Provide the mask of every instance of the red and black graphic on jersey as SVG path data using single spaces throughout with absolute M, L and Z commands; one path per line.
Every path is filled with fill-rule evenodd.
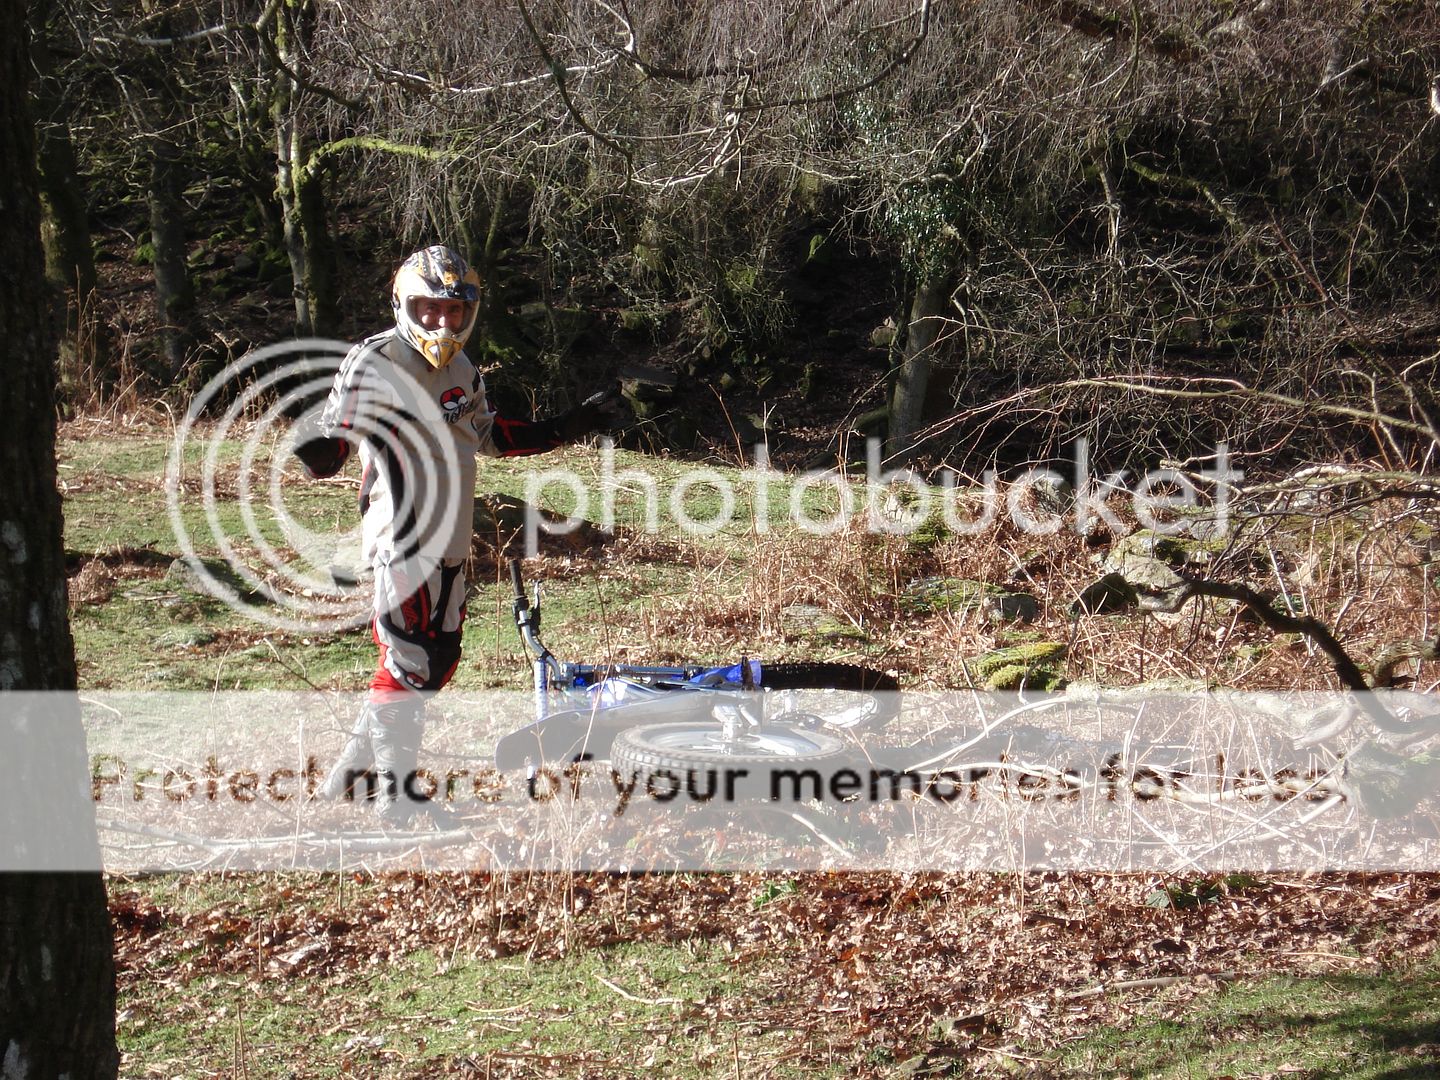
M 440 402 L 446 421 L 454 424 L 462 414 L 467 401 L 467 396 L 465 391 L 462 387 L 456 386 L 447 390 L 441 395 Z

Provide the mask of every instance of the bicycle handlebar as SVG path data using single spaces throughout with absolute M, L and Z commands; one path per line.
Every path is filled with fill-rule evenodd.
M 533 607 L 526 592 L 519 559 L 511 559 L 509 566 L 514 595 L 512 607 L 515 622 L 523 643 L 535 659 L 543 664 L 554 664 L 553 657 L 540 639 L 540 610 L 538 589 Z

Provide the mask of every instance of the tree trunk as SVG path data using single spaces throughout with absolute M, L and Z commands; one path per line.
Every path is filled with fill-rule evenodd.
M 105 371 L 106 357 L 95 336 L 98 326 L 93 316 L 94 294 L 97 280 L 86 200 L 79 180 L 73 144 L 68 127 L 56 124 L 39 133 L 38 167 L 42 213 L 41 233 L 44 250 L 46 279 L 65 306 L 65 350 L 76 350 L 77 344 L 83 346 L 94 368 Z
M 891 398 L 886 445 L 886 460 L 896 464 L 903 463 L 920 448 L 915 436 L 924 426 L 925 407 L 931 371 L 950 304 L 950 274 L 943 274 L 922 278 L 913 297 L 902 356 Z
M 46 280 L 52 292 L 55 319 L 66 328 L 60 346 L 60 376 L 62 385 L 99 382 L 112 386 L 115 380 L 110 362 L 109 341 L 95 304 L 96 274 L 87 203 L 79 172 L 65 106 L 53 80 L 53 62 L 41 28 L 37 28 L 30 55 L 40 78 L 36 81 L 38 165 L 42 214 L 41 233 L 45 256 Z
M 274 22 L 273 48 L 287 70 L 277 71 L 271 113 L 275 134 L 277 198 L 281 208 L 284 241 L 294 284 L 295 330 L 298 337 L 333 335 L 338 328 L 338 300 L 335 284 L 334 257 L 327 221 L 323 170 L 316 164 L 301 122 L 306 91 L 291 75 L 303 61 L 296 37 L 302 31 L 309 13 L 309 0 L 287 0 Z
M 458 195 L 452 199 L 451 213 L 457 223 L 459 247 L 482 281 L 479 325 L 483 331 L 490 326 L 495 315 L 500 309 L 498 265 L 500 230 L 506 207 L 506 190 L 498 185 L 492 199 L 483 189 L 477 189 L 469 201 Z
M 329 230 L 323 170 L 308 163 L 299 178 L 296 200 L 301 238 L 304 249 L 304 287 L 310 311 L 311 332 L 317 336 L 334 336 L 338 332 L 339 317 L 334 248 Z
M 300 216 L 296 194 L 295 172 L 303 170 L 303 145 L 296 129 L 297 123 L 289 104 L 290 90 L 278 90 L 275 109 L 276 167 L 276 196 L 281 208 L 282 229 L 285 248 L 292 275 L 296 335 L 300 337 L 313 336 L 313 323 L 308 292 L 305 286 L 307 271 L 306 250 L 300 225 Z M 277 78 L 283 85 L 290 81 L 282 75 Z
M 178 147 L 167 137 L 158 134 L 150 140 L 151 166 L 149 193 L 151 236 L 154 253 L 154 275 L 163 358 L 171 381 L 183 375 L 193 339 L 194 291 L 188 274 L 185 223 L 185 206 L 182 198 L 183 176 Z
M 58 872 L 59 852 L 83 852 L 98 863 L 83 734 L 79 720 L 75 665 L 66 606 L 60 498 L 55 484 L 54 347 L 45 310 L 35 303 L 33 283 L 44 275 L 33 121 L 28 112 L 28 49 L 25 0 L 0 0 L 0 24 L 10 28 L 0 39 L 0 156 L 10 163 L 0 174 L 0 247 L 7 255 L 0 277 L 0 337 L 8 343 L 9 377 L 0 381 L 0 406 L 9 428 L 0 448 L 9 494 L 0 509 L 0 690 L 8 695 L 0 714 L 0 757 L 5 770 L 0 789 L 0 1011 L 0 1078 L 98 1080 L 117 1076 L 112 938 L 99 872 Z M 38 706 L 28 691 L 50 691 Z

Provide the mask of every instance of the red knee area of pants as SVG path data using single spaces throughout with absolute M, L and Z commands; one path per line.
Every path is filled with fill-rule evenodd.
M 457 644 L 453 658 L 442 670 L 436 667 L 437 656 L 431 655 L 432 676 L 429 681 L 420 685 L 412 685 L 396 677 L 386 664 L 389 648 L 379 637 L 378 632 L 372 626 L 372 633 L 379 651 L 378 667 L 369 687 L 369 699 L 375 702 L 383 703 L 406 697 L 418 691 L 436 691 L 447 685 L 458 668 L 460 658 Z
M 397 680 L 384 665 L 384 647 L 382 646 L 380 666 L 369 685 L 369 699 L 379 705 L 411 696 L 415 693 L 415 690 Z

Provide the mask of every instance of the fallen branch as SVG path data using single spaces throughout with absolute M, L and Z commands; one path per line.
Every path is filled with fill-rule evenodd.
M 1102 996 L 1111 991 L 1158 988 L 1179 983 L 1195 981 L 1207 978 L 1224 982 L 1234 981 L 1239 977 L 1237 971 L 1232 968 L 1218 972 L 1210 973 L 1203 972 L 1184 975 L 1125 980 L 1103 983 L 1082 990 L 1067 992 L 1060 995 L 1061 1000 L 1078 1000 L 1086 998 Z
M 1202 579 L 1189 579 L 1169 588 L 1159 589 L 1133 584 L 1139 609 L 1146 612 L 1174 613 L 1195 596 L 1235 601 L 1241 604 L 1271 630 L 1283 634 L 1300 634 L 1320 648 L 1330 660 L 1337 677 L 1354 694 L 1358 707 L 1384 732 L 1396 734 L 1412 731 L 1411 726 L 1393 717 L 1376 698 L 1369 680 L 1327 626 L 1312 616 L 1295 616 L 1276 610 L 1263 595 L 1245 585 Z

